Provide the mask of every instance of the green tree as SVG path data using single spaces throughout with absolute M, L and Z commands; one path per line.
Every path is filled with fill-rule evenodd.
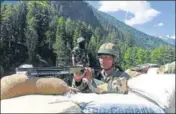
M 72 50 L 74 45 L 73 42 L 74 28 L 74 26 L 70 18 L 67 18 L 65 26 L 66 33 L 67 37 L 66 38 L 68 47 L 67 48 L 71 51 Z
M 144 64 L 145 62 L 145 55 L 144 57 L 145 53 L 144 50 L 142 48 L 138 48 L 136 55 L 137 53 L 137 60 L 136 58 L 137 64 Z
M 73 40 L 74 48 L 77 44 L 77 38 L 78 40 L 80 30 L 78 26 L 76 26 L 74 32 Z
M 133 60 L 131 56 L 132 54 L 132 49 L 130 48 L 129 47 L 124 55 L 125 65 L 125 69 L 131 67 L 133 64 Z
M 135 42 L 133 36 L 131 34 L 127 33 L 124 34 L 125 39 L 125 43 L 128 44 L 129 47 L 131 47 L 135 46 Z
M 159 46 L 161 47 L 155 49 L 151 54 L 151 62 L 154 63 L 159 64 L 163 64 L 164 62 L 164 57 L 163 59 L 164 55 L 164 52 L 165 50 L 163 46 Z
M 26 39 L 26 43 L 28 51 L 29 61 L 30 62 L 31 62 L 35 61 L 36 49 L 37 49 L 38 41 L 38 35 L 36 30 L 37 22 L 35 15 L 36 11 L 36 7 L 35 9 L 34 4 L 30 3 L 28 5 L 27 21 L 27 28 L 25 33 Z
M 58 20 L 58 25 L 56 35 L 56 41 L 53 47 L 54 48 L 54 52 L 55 52 L 57 56 L 56 61 L 56 66 L 67 66 L 69 63 L 68 62 L 70 58 L 69 58 L 68 54 L 69 54 L 67 49 L 67 45 L 65 44 L 67 44 L 66 39 L 65 26 L 65 22 L 63 17 L 61 16 Z

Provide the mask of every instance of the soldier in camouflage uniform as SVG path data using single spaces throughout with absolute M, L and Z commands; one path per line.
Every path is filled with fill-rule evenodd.
M 170 74 L 174 73 L 172 74 L 176 73 L 175 62 L 174 60 L 173 62 L 169 63 L 166 64 L 161 66 L 157 71 L 157 73 L 162 74 Z
M 72 51 L 72 60 L 73 66 L 89 66 L 90 63 L 89 62 L 88 50 L 87 52 L 85 44 L 86 43 L 84 38 L 82 37 L 78 38 L 77 41 L 78 46 L 76 46 Z
M 136 67 L 131 67 L 133 68 L 128 69 L 125 71 L 130 77 L 131 78 L 138 76 L 142 74 L 146 74 L 147 73 L 149 68 L 157 68 L 161 66 L 157 64 L 148 63 L 146 64 L 137 65 Z
M 128 92 L 127 81 L 129 77 L 128 74 L 127 74 L 116 67 L 116 60 L 119 59 L 119 52 L 117 47 L 112 43 L 105 43 L 99 48 L 98 53 L 100 65 L 102 69 L 100 74 L 99 76 L 95 76 L 92 69 L 90 68 L 85 68 L 85 69 L 84 73 L 78 74 L 74 74 L 74 77 L 72 85 L 78 89 L 82 92 L 86 92 L 105 93 L 120 93 L 124 94 Z

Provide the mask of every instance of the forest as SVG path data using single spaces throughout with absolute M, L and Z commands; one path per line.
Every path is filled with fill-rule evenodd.
M 113 24 L 109 23 L 105 19 L 98 17 L 99 15 L 93 11 L 92 7 L 88 7 L 88 4 L 83 1 L 79 1 L 79 3 L 75 1 L 70 2 L 66 1 L 52 1 L 21 1 L 16 4 L 1 4 L 1 13 L 0 15 L 1 19 L 0 23 L 1 27 L 0 42 L 0 76 L 3 76 L 15 73 L 15 68 L 24 63 L 28 64 L 32 64 L 37 67 L 38 66 L 72 66 L 71 57 L 71 50 L 77 45 L 76 42 L 77 38 L 81 37 L 85 38 L 87 43 L 87 47 L 91 61 L 91 66 L 98 66 L 97 53 L 98 48 L 105 42 L 113 42 L 119 47 L 120 55 L 120 59 L 117 60 L 119 65 L 124 69 L 127 69 L 140 64 L 151 63 L 162 65 L 170 62 L 175 61 L 175 47 L 159 40 L 153 39 L 141 39 L 136 40 L 136 36 L 125 31 L 121 32 L 119 28 Z M 83 10 L 76 9 L 76 5 L 79 5 Z M 76 10 L 65 10 L 65 8 L 71 8 Z M 87 15 L 77 15 L 81 12 Z M 148 45 L 144 45 L 147 41 Z M 68 4 L 75 4 L 73 6 Z

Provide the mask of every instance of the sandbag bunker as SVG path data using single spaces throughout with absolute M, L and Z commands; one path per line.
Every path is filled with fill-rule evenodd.
M 46 78 L 36 77 L 32 77 L 30 78 L 24 74 L 13 74 L 15 75 L 6 76 L 1 79 L 1 100 L 4 99 L 21 96 L 23 95 L 36 94 L 44 94 L 44 95 L 48 94 L 52 95 L 53 94 L 62 94 L 69 91 L 69 88 L 67 84 L 62 80 L 58 78 L 50 77 Z
M 175 74 L 159 74 L 152 72 L 146 74 L 142 74 L 139 76 L 132 78 L 128 81 L 129 93 L 125 95 L 121 94 L 110 94 L 112 93 L 104 94 L 86 93 L 82 93 L 72 94 L 71 92 L 72 88 L 71 88 L 62 80 L 58 78 L 50 77 L 45 78 L 39 77 L 35 77 L 29 78 L 24 74 L 15 74 L 8 76 L 3 77 L 1 80 L 1 113 L 175 113 Z

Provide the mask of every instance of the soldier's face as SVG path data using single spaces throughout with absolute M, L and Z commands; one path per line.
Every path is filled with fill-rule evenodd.
M 114 60 L 113 56 L 109 55 L 100 55 L 99 58 L 99 60 L 101 68 L 106 69 L 104 70 L 109 69 L 112 67 L 113 63 L 113 58 Z

